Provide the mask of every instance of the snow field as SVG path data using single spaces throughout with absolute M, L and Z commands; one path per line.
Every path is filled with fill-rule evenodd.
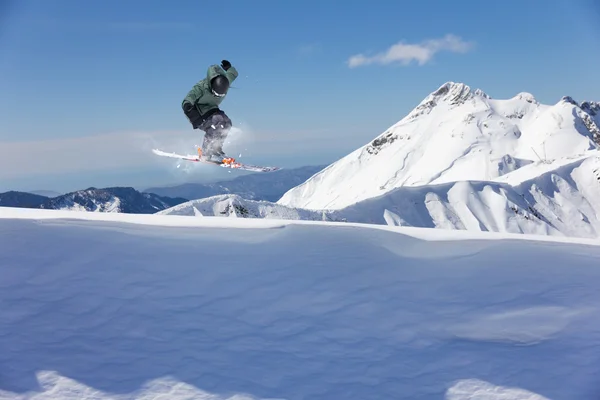
M 594 350 L 600 343 L 600 292 L 596 289 L 600 273 L 600 248 L 594 241 L 501 234 L 281 220 L 83 213 L 75 211 L 23 210 L 0 208 L 0 338 L 0 399 L 145 399 L 163 397 L 173 399 L 372 399 L 395 398 L 426 399 L 596 399 L 599 393 L 600 354 Z

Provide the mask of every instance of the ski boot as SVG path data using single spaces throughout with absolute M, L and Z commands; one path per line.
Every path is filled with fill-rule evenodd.
M 228 164 L 236 161 L 230 157 L 226 157 L 224 152 L 221 150 L 214 150 L 210 152 L 203 152 L 201 148 L 198 148 L 198 155 L 200 160 L 214 162 L 224 163 Z

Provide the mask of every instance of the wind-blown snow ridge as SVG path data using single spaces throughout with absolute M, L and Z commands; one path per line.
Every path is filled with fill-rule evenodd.
M 517 388 L 508 388 L 494 385 L 487 382 L 476 379 L 467 379 L 459 382 L 449 389 L 444 400 L 550 400 L 550 399 L 530 391 Z
M 600 341 L 600 293 L 596 288 L 600 275 L 600 246 L 597 241 L 541 238 L 529 240 L 522 236 L 300 221 L 278 221 L 280 229 L 271 229 L 276 221 L 0 208 L 0 303 L 3 309 L 0 318 L 0 398 L 13 400 L 86 399 L 150 399 L 155 398 L 228 400 L 252 398 L 297 400 L 426 398 L 469 399 L 597 399 L 600 356 L 593 350 Z
M 158 399 L 181 400 L 195 399 L 200 400 L 259 400 L 249 395 L 239 394 L 222 396 L 204 391 L 183 382 L 170 378 L 155 379 L 143 385 L 140 389 L 128 394 L 119 394 L 103 392 L 75 380 L 62 376 L 55 371 L 38 371 L 36 377 L 41 390 L 31 391 L 24 395 L 8 391 L 0 390 L 0 400 L 93 400 L 151 400 Z
M 277 398 L 270 398 L 260 399 L 246 394 L 220 395 L 207 392 L 185 383 L 170 378 L 156 379 L 146 384 L 140 389 L 130 394 L 116 394 L 103 392 L 71 379 L 61 376 L 53 371 L 41 371 L 36 374 L 41 390 L 22 395 L 0 390 L 0 400 L 49 400 L 53 399 L 68 400 L 153 400 L 158 399 L 181 400 L 286 400 Z M 501 387 L 476 379 L 469 379 L 459 381 L 449 388 L 445 398 L 449 400 L 472 400 L 475 396 L 482 400 L 550 400 L 545 397 L 523 389 Z
M 592 150 L 597 150 L 600 143 L 600 128 L 597 103 L 585 102 L 580 105 L 568 96 L 553 105 L 540 104 L 531 93 L 522 92 L 507 100 L 494 99 L 480 89 L 472 89 L 464 83 L 447 82 L 429 95 L 410 113 L 370 142 L 334 163 L 283 195 L 277 204 L 306 209 L 341 209 L 361 201 L 384 194 L 399 187 L 428 185 L 464 181 L 490 181 L 537 161 L 548 161 L 581 155 Z

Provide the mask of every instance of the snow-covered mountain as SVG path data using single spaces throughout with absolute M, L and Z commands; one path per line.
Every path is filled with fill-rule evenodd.
M 48 209 L 77 210 L 99 212 L 136 213 L 154 213 L 181 203 L 188 199 L 163 197 L 152 193 L 142 193 L 131 187 L 112 187 L 103 189 L 91 188 L 70 193 L 50 199 L 39 208 Z
M 597 148 L 600 143 L 600 104 L 592 102 L 577 103 L 567 95 L 553 105 L 540 104 L 530 93 L 520 93 L 508 100 L 495 100 L 479 89 L 474 90 L 462 83 L 448 82 L 429 95 L 408 115 L 370 142 L 334 163 L 283 195 L 277 204 L 308 209 L 340 209 L 361 201 L 387 193 L 399 187 L 418 186 L 463 181 L 491 181 L 541 159 L 551 160 L 578 155 Z
M 275 219 L 292 220 L 331 220 L 328 212 L 321 212 L 313 210 L 307 210 L 280 205 L 273 202 L 262 200 L 249 200 L 235 194 L 231 195 L 218 195 L 200 199 L 189 201 L 156 213 L 162 215 L 196 216 L 201 217 L 209 216 L 214 217 L 249 218 Z
M 36 208 L 62 210 L 76 210 L 96 212 L 142 213 L 151 214 L 188 201 L 184 198 L 174 198 L 159 196 L 152 193 L 142 193 L 131 187 L 112 187 L 99 189 L 92 187 L 51 198 L 24 192 L 13 192 L 0 193 L 0 206 L 11 207 Z
M 413 187 L 409 186 L 400 187 L 384 194 L 337 210 L 312 210 L 290 207 L 275 203 L 248 200 L 236 195 L 222 195 L 186 202 L 158 213 L 166 215 L 209 216 L 298 220 L 313 220 L 351 222 L 462 230 L 485 231 L 594 238 L 600 238 L 600 154 L 589 152 L 586 156 L 568 157 L 552 162 L 535 162 L 491 181 L 463 181 Z
M 349 221 L 432 228 L 519 233 L 577 237 L 600 238 L 600 153 L 570 159 L 566 158 L 550 163 L 533 163 L 493 181 L 461 181 L 433 185 L 400 187 L 383 195 L 366 200 L 331 213 L 341 216 Z
M 599 353 L 595 349 L 600 341 L 600 245 L 593 240 L 317 222 L 190 217 L 0 208 L 0 370 L 0 400 L 145 400 L 152 399 L 259 400 L 361 400 L 370 399 L 529 400 L 598 400 Z
M 277 201 L 286 192 L 290 189 L 302 183 L 319 171 L 323 169 L 325 165 L 321 166 L 307 166 L 289 169 L 283 169 L 266 174 L 262 173 L 253 173 L 236 177 L 234 179 L 205 184 L 197 183 L 189 183 L 168 187 L 154 187 L 144 190 L 144 192 L 153 193 L 161 196 L 170 197 L 176 197 L 190 199 L 199 199 L 224 194 L 236 194 L 250 200 L 258 200 Z

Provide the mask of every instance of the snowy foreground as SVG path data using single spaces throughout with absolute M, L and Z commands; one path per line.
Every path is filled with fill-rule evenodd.
M 321 222 L 99 213 L 0 208 L 0 399 L 363 399 L 529 399 L 600 399 L 600 242 L 591 240 Z

